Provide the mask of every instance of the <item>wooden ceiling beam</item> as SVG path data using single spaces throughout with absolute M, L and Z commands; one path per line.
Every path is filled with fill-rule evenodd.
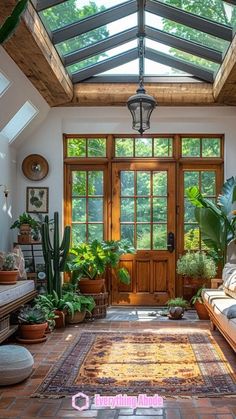
M 27 8 L 15 33 L 3 46 L 6 51 L 29 79 L 35 87 L 44 98 L 50 106 L 56 106 L 71 101 L 73 94 L 73 86 L 71 80 L 64 67 L 59 56 L 37 14 L 31 3 L 29 1 Z M 4 21 L 7 16 L 9 16 L 17 0 L 3 0 L 1 3 L 1 10 L 0 23 Z
M 213 97 L 212 90 L 212 85 L 205 83 L 168 83 L 156 84 L 146 83 L 145 88 L 148 94 L 154 96 L 160 106 L 208 106 L 216 104 Z M 135 94 L 137 88 L 137 84 L 133 84 L 125 83 L 121 84 L 115 83 L 79 83 L 74 85 L 74 95 L 73 100 L 69 103 L 63 105 L 66 106 L 125 106 L 129 96 Z
M 216 76 L 213 86 L 213 94 L 216 101 L 228 105 L 236 105 L 236 36 L 235 36 L 226 54 L 222 64 Z

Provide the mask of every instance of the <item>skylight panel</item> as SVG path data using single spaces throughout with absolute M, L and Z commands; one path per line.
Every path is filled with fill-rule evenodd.
M 9 79 L 0 71 L 0 98 L 3 95 L 10 85 L 11 83 Z
M 32 120 L 37 114 L 39 112 L 37 108 L 32 105 L 28 100 L 17 112 L 2 130 L 1 134 L 8 138 L 9 142 L 12 142 L 23 130 Z

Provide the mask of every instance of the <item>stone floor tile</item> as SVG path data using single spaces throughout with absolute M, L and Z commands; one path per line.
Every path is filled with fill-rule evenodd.
M 181 410 L 177 409 L 168 408 L 164 410 L 165 412 L 165 418 L 168 419 L 181 419 L 180 411 Z
M 108 409 L 110 410 L 106 409 L 108 410 L 103 409 L 103 410 L 98 411 L 97 416 L 98 419 L 115 419 L 117 416 L 118 411 L 113 409 L 114 410 Z
M 133 415 L 134 413 L 134 409 L 126 408 L 123 408 L 119 409 L 119 414 L 122 415 Z
M 139 416 L 143 415 L 150 416 L 154 416 L 152 415 L 159 416 L 163 416 L 163 409 L 155 408 L 138 408 L 136 411 L 136 415 Z

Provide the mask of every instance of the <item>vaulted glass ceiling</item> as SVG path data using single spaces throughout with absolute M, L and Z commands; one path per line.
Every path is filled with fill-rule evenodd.
M 132 0 L 128 1 L 120 0 L 37 0 L 36 7 L 40 16 L 73 82 L 92 81 L 138 81 L 138 45 L 137 34 L 145 32 L 145 57 L 144 64 L 145 78 L 151 78 L 154 82 L 156 77 L 167 76 L 173 77 L 173 81 L 183 80 L 184 76 L 188 80 L 213 82 L 215 76 L 233 37 L 236 24 L 236 0 L 223 1 L 219 0 Z M 144 8 L 144 27 L 141 17 Z

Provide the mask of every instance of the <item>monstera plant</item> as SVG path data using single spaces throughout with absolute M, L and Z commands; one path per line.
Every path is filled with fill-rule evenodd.
M 229 243 L 235 238 L 236 216 L 236 177 L 232 177 L 223 184 L 221 195 L 219 195 L 216 203 L 202 195 L 198 187 L 194 186 L 187 189 L 186 193 L 189 200 L 195 207 L 195 217 L 198 222 L 203 242 L 210 248 L 214 250 L 223 265 L 226 263 L 227 249 Z

